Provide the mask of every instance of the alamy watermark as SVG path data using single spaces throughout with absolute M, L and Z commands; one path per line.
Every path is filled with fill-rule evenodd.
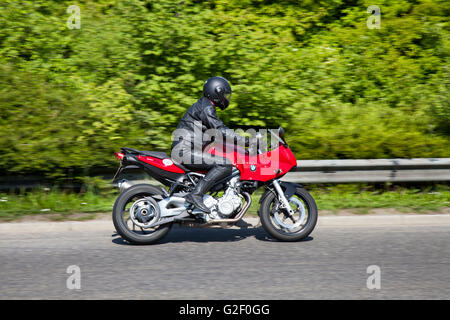
M 366 24 L 368 29 L 380 29 L 381 25 L 381 11 L 379 6 L 375 5 L 372 5 L 367 8 L 367 13 L 369 13 L 372 15 L 367 19 Z
M 381 268 L 377 265 L 371 265 L 367 267 L 366 272 L 366 273 L 371 275 L 367 278 L 366 285 L 369 290 L 377 289 L 377 290 L 381 289 Z
M 67 289 L 72 290 L 80 290 L 81 288 L 81 270 L 79 266 L 75 265 L 71 265 L 67 267 L 66 272 L 66 273 L 70 274 L 66 281 L 66 285 Z
M 81 11 L 79 6 L 75 5 L 71 5 L 67 8 L 66 13 L 70 14 L 66 22 L 67 28 L 71 30 L 74 29 L 80 29 L 81 27 Z
M 228 129 L 225 131 L 218 129 L 208 129 L 203 132 L 202 129 L 203 125 L 201 121 L 195 121 L 193 126 L 194 130 L 176 129 L 172 134 L 172 141 L 175 142 L 172 150 L 171 157 L 176 161 L 183 164 L 199 164 L 203 163 L 212 164 L 224 164 L 224 158 L 226 158 L 235 164 L 249 166 L 258 165 L 259 174 L 264 175 L 273 175 L 279 169 L 280 151 L 280 143 L 284 144 L 279 134 L 278 129 L 249 129 L 245 131 L 241 129 L 236 130 Z M 201 155 L 205 153 L 209 155 L 206 157 L 201 157 L 193 156 L 193 154 Z M 270 137 L 270 147 L 268 137 Z M 211 141 L 215 143 L 210 145 Z

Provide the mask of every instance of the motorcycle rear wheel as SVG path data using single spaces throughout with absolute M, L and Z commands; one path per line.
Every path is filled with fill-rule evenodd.
M 135 225 L 129 215 L 130 206 L 137 201 L 146 197 L 150 197 L 156 195 L 161 195 L 164 193 L 160 189 L 151 185 L 144 184 L 141 184 L 130 187 L 119 195 L 115 202 L 112 215 L 113 223 L 119 235 L 125 240 L 133 244 L 146 245 L 153 244 L 161 240 L 170 230 L 173 223 L 169 223 L 152 228 L 142 228 Z

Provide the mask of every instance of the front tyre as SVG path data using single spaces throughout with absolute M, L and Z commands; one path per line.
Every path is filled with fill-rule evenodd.
M 266 232 L 275 238 L 281 241 L 299 241 L 306 238 L 313 230 L 317 222 L 318 214 L 317 206 L 312 196 L 303 188 L 297 187 L 295 192 L 288 200 L 292 210 L 294 210 L 294 214 L 290 216 L 281 204 L 276 193 L 272 192 L 265 197 L 261 203 L 260 210 L 260 215 L 261 223 Z
M 119 235 L 127 241 L 133 244 L 142 244 L 140 245 L 152 244 L 162 239 L 171 229 L 172 223 L 161 225 L 154 228 L 145 228 L 145 222 L 152 223 L 152 218 L 158 219 L 158 211 L 156 201 L 150 197 L 157 195 L 163 195 L 163 191 L 151 185 L 143 184 L 139 184 L 131 187 L 119 195 L 114 205 L 112 217 L 115 228 Z M 148 218 L 144 221 L 144 213 Z

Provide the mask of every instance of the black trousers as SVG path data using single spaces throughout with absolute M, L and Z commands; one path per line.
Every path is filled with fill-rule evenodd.
M 201 193 L 207 192 L 215 183 L 231 174 L 232 170 L 232 166 L 228 159 L 221 157 L 217 157 L 210 154 L 188 149 L 182 149 L 179 155 L 172 154 L 172 158 L 178 161 L 182 159 L 185 161 L 180 161 L 187 169 L 195 171 L 208 171 L 208 172 L 203 179 L 203 183 L 198 184 L 194 192 Z

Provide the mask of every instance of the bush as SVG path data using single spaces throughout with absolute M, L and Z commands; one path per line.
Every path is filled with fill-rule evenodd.
M 4 174 L 39 172 L 53 179 L 72 179 L 90 174 L 93 168 L 116 166 L 113 152 L 122 146 L 169 151 L 172 131 L 187 108 L 200 96 L 203 83 L 209 76 L 222 75 L 229 79 L 234 90 L 231 108 L 219 114 L 230 127 L 258 125 L 274 128 L 281 124 L 286 127 L 286 136 L 297 157 L 306 159 L 343 158 L 448 157 L 450 148 L 450 108 L 448 88 L 449 76 L 449 1 L 413 0 L 378 1 L 381 11 L 381 29 L 370 29 L 366 26 L 368 2 L 343 0 L 310 2 L 284 1 L 149 1 L 138 0 L 116 1 L 78 1 L 81 11 L 81 29 L 70 30 L 66 27 L 68 2 L 6 0 L 0 8 L 0 142 L 4 147 L 0 167 Z

